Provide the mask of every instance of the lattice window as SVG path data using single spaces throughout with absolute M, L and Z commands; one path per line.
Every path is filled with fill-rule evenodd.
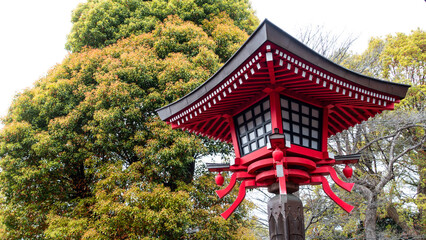
M 237 129 L 237 133 L 241 154 L 242 155 L 246 155 L 267 145 L 267 140 L 266 136 L 272 133 L 271 117 L 270 106 L 270 102 L 268 98 L 257 103 L 241 113 L 234 118 L 234 121 Z
M 322 115 L 322 111 L 321 109 L 296 100 L 287 97 L 281 96 L 281 110 L 283 122 L 283 129 L 286 139 L 291 141 L 291 143 L 305 147 L 317 150 L 321 150 L 321 137 Z

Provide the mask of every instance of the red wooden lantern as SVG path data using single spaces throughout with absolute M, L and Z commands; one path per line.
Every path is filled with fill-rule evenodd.
M 354 207 L 346 203 L 335 195 L 331 189 L 325 175 L 330 175 L 333 181 L 347 191 L 351 191 L 354 184 L 344 182 L 338 178 L 332 165 L 356 163 L 360 155 L 335 156 L 327 151 L 327 138 L 386 110 L 392 110 L 395 104 L 405 96 L 409 86 L 376 79 L 353 72 L 331 62 L 308 48 L 274 25 L 265 20 L 259 27 L 223 67 L 202 85 L 183 98 L 169 105 L 157 110 L 160 117 L 174 128 L 180 128 L 197 134 L 233 144 L 236 158 L 229 164 L 208 164 L 209 171 L 232 171 L 229 185 L 216 193 L 221 198 L 230 192 L 237 181 L 241 181 L 238 197 L 228 210 L 221 215 L 227 219 L 244 198 L 247 188 L 267 187 L 278 182 L 280 194 L 286 194 L 288 185 L 321 184 L 325 193 L 347 212 L 351 212 Z M 351 171 L 345 168 L 344 173 L 349 179 Z M 218 184 L 223 181 L 215 179 Z

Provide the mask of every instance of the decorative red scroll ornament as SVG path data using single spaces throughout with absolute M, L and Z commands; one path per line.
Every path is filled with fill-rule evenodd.
M 222 198 L 228 194 L 234 187 L 237 180 L 241 182 L 237 199 L 234 202 L 221 216 L 226 219 L 232 214 L 245 197 L 246 193 L 246 189 L 269 186 L 276 182 L 279 182 L 279 191 L 281 195 L 287 194 L 286 184 L 289 182 L 299 185 L 317 185 L 321 184 L 324 191 L 332 200 L 349 213 L 354 209 L 354 207 L 340 199 L 332 190 L 325 176 L 329 175 L 334 182 L 339 186 L 349 192 L 353 189 L 354 183 L 347 183 L 341 180 L 332 166 L 336 164 L 346 164 L 346 170 L 348 168 L 347 164 L 357 162 L 357 160 L 347 160 L 340 161 L 333 159 L 320 160 L 310 159 L 306 157 L 292 156 L 286 157 L 286 148 L 275 148 L 268 157 L 258 159 L 250 162 L 246 165 L 231 165 L 212 166 L 208 167 L 210 171 L 216 171 L 220 174 L 216 178 L 216 182 L 223 183 L 217 180 L 220 175 L 221 178 L 220 172 L 225 171 L 233 172 L 231 176 L 229 184 L 223 189 L 216 191 L 219 197 Z M 350 177 L 347 172 L 352 173 L 352 169 L 343 171 L 346 177 Z

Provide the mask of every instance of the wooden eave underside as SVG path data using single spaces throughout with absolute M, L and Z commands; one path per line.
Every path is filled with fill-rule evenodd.
M 363 121 L 387 109 L 393 109 L 393 105 L 405 96 L 409 86 L 401 84 L 392 83 L 358 74 L 333 63 L 313 51 L 265 19 L 259 27 L 222 68 L 203 84 L 186 96 L 171 104 L 156 110 L 161 119 L 168 122 L 175 128 L 181 128 L 199 134 L 223 141 L 231 142 L 231 129 L 229 123 L 233 116 L 247 107 L 266 96 L 272 91 L 277 91 L 281 94 L 321 107 L 329 108 L 328 127 L 328 135 L 332 135 Z
M 267 92 L 279 89 L 279 93 L 320 107 L 330 107 L 329 115 L 328 136 L 333 135 L 359 123 L 387 109 L 393 109 L 393 103 L 398 101 L 398 98 L 381 92 L 357 85 L 317 67 L 271 43 L 267 42 L 254 54 L 235 71 L 221 82 L 218 86 L 178 113 L 166 120 L 175 128 L 181 128 L 205 136 L 223 141 L 231 142 L 231 136 L 229 122 L 229 117 L 233 116 L 253 103 L 267 96 Z M 272 55 L 272 60 L 268 61 L 266 55 Z

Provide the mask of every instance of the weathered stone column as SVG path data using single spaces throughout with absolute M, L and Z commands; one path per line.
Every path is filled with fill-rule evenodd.
M 292 193 L 298 190 L 298 186 L 292 186 L 287 186 L 287 191 L 292 192 L 286 195 L 277 195 L 268 201 L 268 212 L 269 230 L 270 240 L 305 240 L 304 224 L 303 205 L 301 200 Z M 272 185 L 268 190 L 273 193 L 276 193 L 277 185 Z

